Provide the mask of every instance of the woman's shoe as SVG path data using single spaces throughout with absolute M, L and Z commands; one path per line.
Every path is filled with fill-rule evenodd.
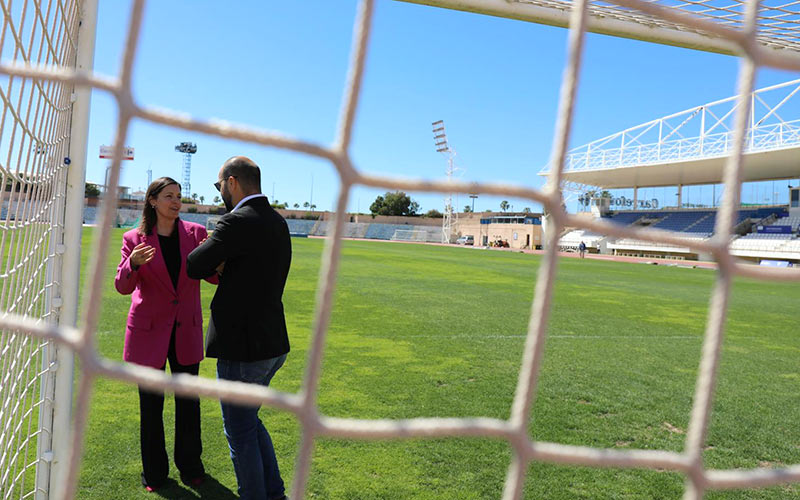
M 156 484 L 149 484 L 145 478 L 144 473 L 141 473 L 141 482 L 142 484 L 148 492 L 153 492 L 160 488 L 162 485 L 163 487 L 163 482 Z
M 182 473 L 180 476 L 181 481 L 184 485 L 192 487 L 196 487 L 202 485 L 205 481 L 205 474 L 196 477 L 192 477 L 184 476 Z

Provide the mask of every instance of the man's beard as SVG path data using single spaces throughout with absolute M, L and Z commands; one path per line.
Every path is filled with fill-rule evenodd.
M 222 199 L 226 208 L 228 212 L 232 211 L 234 207 L 232 203 L 232 198 L 230 195 L 226 196 L 227 195 L 222 194 Z

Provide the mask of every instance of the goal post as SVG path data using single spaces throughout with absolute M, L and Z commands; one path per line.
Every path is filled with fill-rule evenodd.
M 85 189 L 86 167 L 88 155 L 88 135 L 92 87 L 76 85 L 73 89 L 74 100 L 72 110 L 69 150 L 70 162 L 66 179 L 63 242 L 64 253 L 61 258 L 62 280 L 61 311 L 58 324 L 63 327 L 77 327 L 81 259 L 81 237 Z M 73 395 L 74 352 L 65 346 L 58 346 L 58 364 L 56 375 L 53 422 L 55 429 L 71 430 L 71 415 Z M 96 35 L 98 0 L 83 0 L 80 15 L 80 21 L 77 34 L 78 44 L 75 66 L 75 70 L 89 72 L 93 69 Z M 70 432 L 59 432 L 52 437 L 53 460 L 50 472 L 49 488 L 56 493 L 53 498 L 62 498 L 66 493 L 63 489 L 67 483 L 65 479 L 67 459 L 71 440 Z
M 54 326 L 74 329 L 77 323 L 80 270 L 80 257 L 91 88 L 66 79 L 45 79 L 5 70 L 0 78 L 1 111 L 0 116 L 0 234 L 0 310 L 4 316 L 11 314 L 32 325 Z M 53 338 L 31 335 L 18 325 L 0 329 L 0 490 L 3 498 L 38 499 L 61 498 L 65 492 L 55 492 L 64 483 L 65 467 L 69 457 L 74 365 L 73 351 Z M 15 68 L 47 68 L 90 73 L 93 65 L 98 0 L 52 0 L 45 2 L 24 2 L 11 8 L 11 1 L 0 0 L 5 14 L 4 24 L 14 36 L 7 35 L 0 42 L 3 64 Z

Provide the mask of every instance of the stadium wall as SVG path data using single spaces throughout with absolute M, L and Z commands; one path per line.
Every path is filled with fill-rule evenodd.
M 417 216 L 389 216 L 377 215 L 373 216 L 368 214 L 350 214 L 349 222 L 360 223 L 377 223 L 399 225 L 434 226 L 442 227 L 442 218 L 433 218 Z

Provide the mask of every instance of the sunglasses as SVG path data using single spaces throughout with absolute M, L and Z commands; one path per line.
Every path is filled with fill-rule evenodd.
M 219 180 L 213 184 L 217 191 L 221 191 L 221 183 L 225 180 Z M 228 177 L 231 177 L 238 178 L 238 176 L 232 175 Z

